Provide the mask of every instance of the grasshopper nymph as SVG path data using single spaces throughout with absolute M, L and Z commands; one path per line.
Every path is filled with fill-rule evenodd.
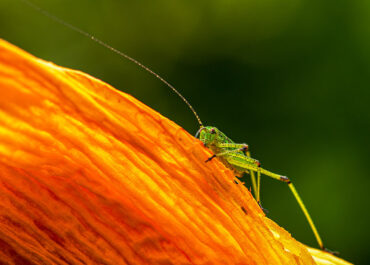
M 303 202 L 289 178 L 285 176 L 279 175 L 262 168 L 260 162 L 257 160 L 252 158 L 248 149 L 248 145 L 244 144 L 235 143 L 217 128 L 210 126 L 204 126 L 194 109 L 181 93 L 176 90 L 172 85 L 152 70 L 126 54 L 116 49 L 102 41 L 96 38 L 92 35 L 70 24 L 51 14 L 45 10 L 39 7 L 27 0 L 21 0 L 40 13 L 69 28 L 92 40 L 134 63 L 153 75 L 165 84 L 183 100 L 193 113 L 198 121 L 200 128 L 196 134 L 196 137 L 199 137 L 200 141 L 214 153 L 214 155 L 208 158 L 205 162 L 209 162 L 216 157 L 222 161 L 226 166 L 234 170 L 239 176 L 243 174 L 250 174 L 252 186 L 256 200 L 260 205 L 260 182 L 261 174 L 286 183 L 290 189 L 302 210 L 310 226 L 321 249 L 325 249 L 319 234 Z
M 288 177 L 276 174 L 267 170 L 262 168 L 260 162 L 250 156 L 247 144 L 243 144 L 235 143 L 216 127 L 208 126 L 203 126 L 199 119 L 200 128 L 196 134 L 206 147 L 210 148 L 214 154 L 204 162 L 208 162 L 217 157 L 228 167 L 234 170 L 239 175 L 246 173 L 250 175 L 253 189 L 257 202 L 261 207 L 260 200 L 260 179 L 262 174 L 283 182 L 287 183 L 294 196 L 302 210 L 310 226 L 321 249 L 325 249 L 320 236 L 303 202 L 291 181 Z M 255 173 L 257 173 L 257 179 L 256 181 Z

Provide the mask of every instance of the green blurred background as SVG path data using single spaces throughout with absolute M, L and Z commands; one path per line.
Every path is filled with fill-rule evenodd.
M 216 126 L 235 141 L 248 143 L 254 157 L 262 162 L 263 167 L 290 177 L 301 194 L 328 248 L 340 251 L 342 257 L 358 264 L 365 264 L 370 261 L 369 244 L 369 167 L 370 143 L 369 139 L 370 119 L 369 103 L 370 97 L 370 1 L 316 0 L 177 0 L 133 0 L 129 1 L 101 0 L 34 0 L 38 5 L 127 53 L 159 73 L 173 84 L 192 104 L 205 124 Z M 176 95 L 152 76 L 95 43 L 39 14 L 18 0 L 1 0 L 0 5 L 0 36 L 37 56 L 60 65 L 81 70 L 99 78 L 132 95 L 182 126 L 192 134 L 198 129 L 196 121 L 187 107 Z M 266 177 L 262 179 L 262 203 L 269 211 L 269 217 L 292 233 L 295 238 L 311 246 L 317 245 L 309 227 L 287 186 Z

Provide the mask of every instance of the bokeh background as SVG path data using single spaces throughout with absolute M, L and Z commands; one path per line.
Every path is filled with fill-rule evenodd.
M 235 141 L 248 143 L 254 157 L 262 162 L 263 167 L 290 177 L 303 198 L 327 247 L 341 252 L 341 256 L 357 264 L 369 264 L 370 215 L 369 211 L 370 103 L 370 0 L 203 0 L 158 0 L 154 1 L 146 0 L 32 0 L 38 5 L 65 20 L 87 31 L 132 56 L 159 73 L 173 84 L 192 104 L 205 124 L 216 126 Z M 132 95 L 182 126 L 193 135 L 198 129 L 196 121 L 187 107 L 176 95 L 152 76 L 106 49 L 34 11 L 20 0 L 0 0 L 0 36 L 37 56 L 63 66 L 81 70 L 99 78 Z M 311 246 L 317 246 L 314 237 L 302 213 L 286 185 L 264 177 L 262 181 L 262 203 L 269 211 L 268 216 L 292 233 L 295 238 Z M 0 89 L 0 95 L 7 92 Z

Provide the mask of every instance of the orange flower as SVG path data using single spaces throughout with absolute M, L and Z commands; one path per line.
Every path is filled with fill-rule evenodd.
M 220 162 L 204 163 L 205 159 L 211 155 L 209 150 L 180 127 L 127 94 L 118 91 L 101 81 L 80 72 L 59 67 L 36 58 L 4 41 L 0 42 L 0 263 L 21 264 L 201 264 L 350 264 L 326 253 L 308 248 L 295 240 L 285 231 L 265 216 L 247 189 L 243 185 L 234 183 L 234 174 Z

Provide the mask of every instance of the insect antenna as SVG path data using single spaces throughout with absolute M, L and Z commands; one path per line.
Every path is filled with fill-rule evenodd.
M 132 62 L 151 74 L 157 78 L 174 92 L 183 100 L 193 113 L 202 129 L 204 127 L 198 115 L 192 106 L 180 92 L 176 89 L 167 81 L 158 74 L 149 68 L 133 58 L 99 39 L 92 35 L 69 23 L 52 14 L 33 3 L 27 0 L 20 0 L 35 10 L 54 21 L 88 38 L 102 46 L 108 49 L 122 57 Z

